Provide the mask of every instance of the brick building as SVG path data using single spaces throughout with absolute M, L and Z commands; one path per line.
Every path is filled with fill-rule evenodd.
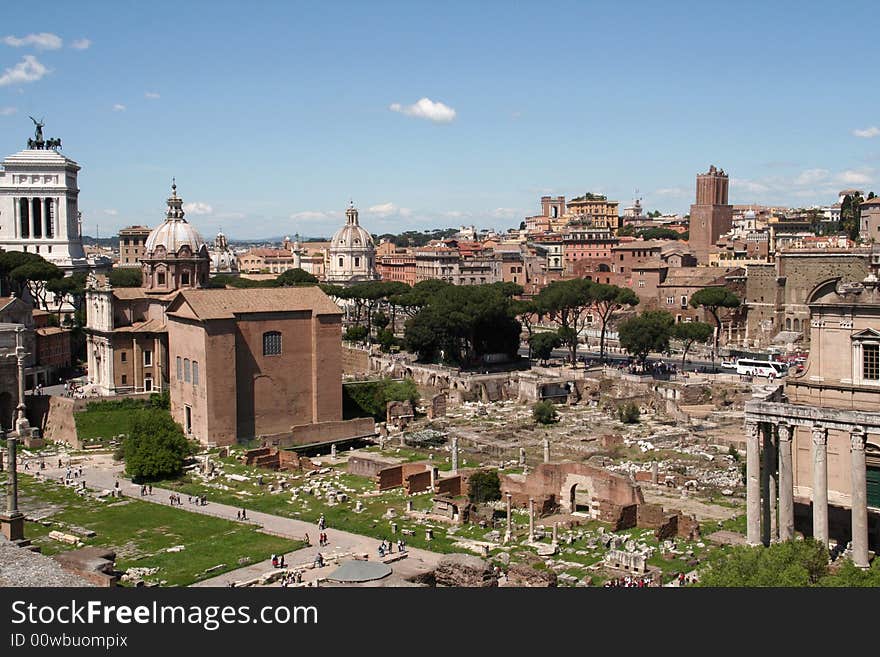
M 689 242 L 699 263 L 706 264 L 709 260 L 709 254 L 720 237 L 732 228 L 733 206 L 728 204 L 728 175 L 722 170 L 718 170 L 713 164 L 705 174 L 698 174 L 696 182 L 696 202 L 690 206 Z
M 231 444 L 237 440 L 287 432 L 295 425 L 341 420 L 341 310 L 317 287 L 263 289 L 189 290 L 179 293 L 168 308 L 167 317 L 172 415 L 184 428 L 185 432 L 204 442 Z
M 117 265 L 121 267 L 140 267 L 140 258 L 144 255 L 146 240 L 152 230 L 149 227 L 137 225 L 124 228 L 119 231 L 119 254 Z

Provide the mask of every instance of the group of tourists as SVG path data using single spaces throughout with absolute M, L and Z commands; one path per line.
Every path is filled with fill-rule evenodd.
M 653 577 L 640 577 L 627 576 L 620 578 L 616 578 L 606 581 L 603 586 L 606 588 L 644 588 L 646 587 L 655 586 Z
M 82 385 L 73 380 L 65 381 L 64 386 L 64 396 L 67 397 L 80 399 L 85 397 L 85 394 Z M 42 394 L 42 387 L 40 384 L 38 387 L 40 391 L 38 394 Z
M 298 569 L 293 571 L 289 571 L 283 574 L 280 581 L 282 587 L 287 587 L 293 584 L 301 584 L 303 580 L 302 578 L 303 572 Z
M 140 491 L 140 495 L 143 496 L 152 495 L 153 493 L 153 489 L 152 485 L 150 485 L 144 484 L 143 486 L 142 484 Z
M 277 555 L 273 553 L 271 556 L 271 561 L 273 568 L 286 568 L 285 558 L 284 554 Z
M 393 543 L 383 538 L 382 542 L 378 545 L 378 554 L 381 559 L 388 554 L 393 554 Z M 405 543 L 401 538 L 396 541 L 398 552 L 402 553 L 406 551 L 406 547 Z
M 237 519 L 240 520 L 247 520 L 246 511 L 243 507 L 241 510 L 237 511 Z

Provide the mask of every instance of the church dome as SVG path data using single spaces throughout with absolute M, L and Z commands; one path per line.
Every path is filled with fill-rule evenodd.
M 178 197 L 176 191 L 176 184 L 172 184 L 172 196 L 167 199 L 168 207 L 165 221 L 160 225 L 151 231 L 145 243 L 145 256 L 150 257 L 161 246 L 167 254 L 179 254 L 182 248 L 186 247 L 194 254 L 198 254 L 201 250 L 207 251 L 207 245 L 196 229 L 185 220 L 182 205 L 182 198 Z
M 345 250 L 374 249 L 374 243 L 371 234 L 359 225 L 357 209 L 352 206 L 346 210 L 346 224 L 333 235 L 330 246 L 332 251 Z

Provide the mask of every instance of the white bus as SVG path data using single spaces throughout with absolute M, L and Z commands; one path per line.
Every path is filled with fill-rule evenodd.
M 737 374 L 769 377 L 771 374 L 775 377 L 785 376 L 788 372 L 788 364 L 782 362 L 750 359 L 737 359 L 736 364 Z

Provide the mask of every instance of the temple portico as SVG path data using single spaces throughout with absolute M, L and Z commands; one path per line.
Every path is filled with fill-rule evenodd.
M 794 539 L 795 502 L 812 506 L 812 536 L 827 546 L 829 539 L 829 504 L 849 508 L 851 517 L 852 560 L 857 567 L 869 567 L 869 515 L 873 516 L 874 534 L 880 529 L 876 500 L 868 498 L 868 458 L 880 453 L 880 413 L 873 413 L 763 401 L 751 401 L 746 404 L 745 421 L 747 440 L 746 478 L 747 496 L 747 542 L 754 545 Z M 839 473 L 829 491 L 828 464 L 830 451 L 837 464 L 848 464 L 846 476 Z

